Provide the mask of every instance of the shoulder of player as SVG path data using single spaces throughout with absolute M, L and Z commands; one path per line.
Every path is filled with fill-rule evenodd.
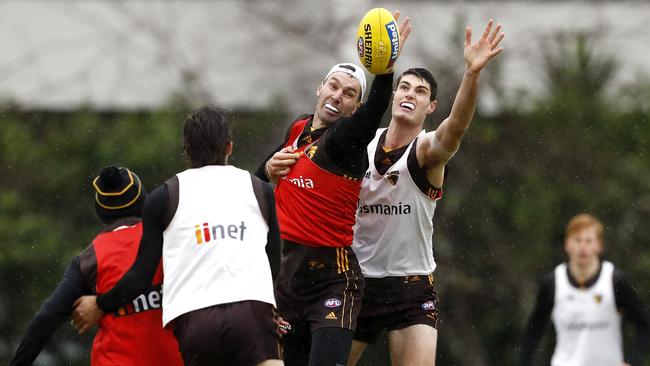
M 291 135 L 297 132 L 302 132 L 306 126 L 313 116 L 312 114 L 301 114 L 291 122 L 285 134 L 285 141 L 289 139 Z M 295 131 L 299 129 L 301 131 Z

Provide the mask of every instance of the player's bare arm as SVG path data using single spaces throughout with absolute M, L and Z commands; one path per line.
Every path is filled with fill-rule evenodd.
M 440 125 L 436 131 L 427 133 L 424 139 L 418 143 L 417 152 L 418 163 L 425 168 L 429 182 L 436 187 L 442 187 L 444 172 L 444 167 L 458 149 L 463 136 L 470 125 L 475 111 L 477 99 L 480 73 L 487 63 L 503 50 L 499 45 L 505 35 L 501 30 L 501 24 L 497 24 L 493 30 L 493 20 L 490 19 L 482 35 L 476 42 L 472 43 L 472 29 L 468 26 L 466 30 L 464 49 L 464 59 L 466 63 L 466 69 L 450 114 Z

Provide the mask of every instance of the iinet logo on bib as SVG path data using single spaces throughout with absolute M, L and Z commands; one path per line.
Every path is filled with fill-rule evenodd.
M 232 224 L 228 225 L 222 224 L 214 225 L 210 225 L 206 222 L 201 225 L 195 225 L 195 235 L 197 244 L 209 243 L 212 240 L 224 239 L 228 238 L 243 241 L 244 239 L 244 234 L 246 227 L 243 220 L 240 225 L 236 225 Z

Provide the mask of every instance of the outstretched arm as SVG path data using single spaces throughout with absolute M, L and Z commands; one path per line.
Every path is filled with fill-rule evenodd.
M 11 366 L 27 365 L 31 365 L 43 348 L 50 337 L 58 327 L 68 319 L 72 312 L 74 301 L 84 292 L 83 277 L 80 268 L 80 261 L 79 257 L 75 257 L 66 270 L 62 279 L 53 293 L 43 304 L 41 308 L 31 321 L 14 357 L 10 363 Z
M 482 35 L 477 42 L 471 43 L 472 29 L 468 26 L 466 30 L 464 53 L 464 59 L 466 63 L 466 69 L 450 114 L 440 125 L 436 131 L 427 134 L 418 145 L 417 155 L 420 165 L 425 168 L 429 182 L 438 188 L 442 185 L 444 166 L 458 149 L 463 136 L 470 125 L 476 108 L 480 75 L 481 71 L 490 60 L 496 56 L 503 50 L 499 45 L 505 35 L 501 31 L 501 24 L 497 24 L 493 31 L 493 20 L 490 19 Z
M 368 99 L 351 117 L 343 118 L 337 122 L 330 128 L 324 148 L 331 161 L 344 171 L 355 173 L 364 173 L 366 168 L 359 163 L 365 159 L 367 145 L 371 142 L 380 123 L 382 117 L 390 102 L 392 91 L 393 73 L 382 75 L 377 75 L 373 81 Z M 398 27 L 400 42 L 399 50 L 400 54 L 412 30 L 408 16 Z M 396 21 L 399 17 L 399 11 L 394 11 Z

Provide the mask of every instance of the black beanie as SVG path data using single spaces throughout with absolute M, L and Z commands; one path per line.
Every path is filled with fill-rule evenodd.
M 124 217 L 141 217 L 146 197 L 146 192 L 143 187 L 138 176 L 134 173 L 126 168 L 120 168 L 113 166 L 102 168 L 99 175 L 93 181 L 93 185 L 95 192 L 95 206 L 96 212 L 99 217 L 106 225 L 118 219 Z

